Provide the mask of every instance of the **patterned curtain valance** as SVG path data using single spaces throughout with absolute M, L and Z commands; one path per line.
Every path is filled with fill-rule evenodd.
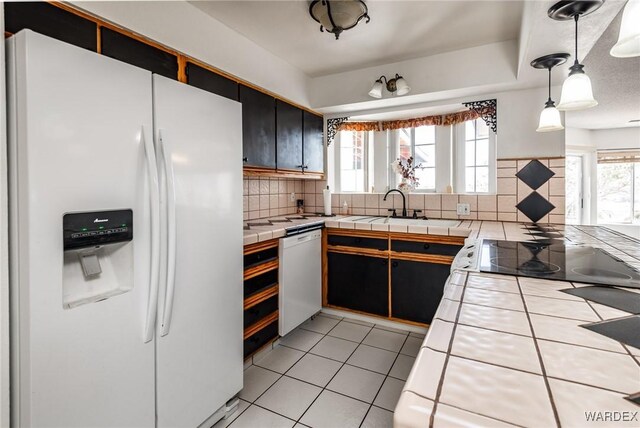
M 380 130 L 380 122 L 343 122 L 338 128 L 339 131 L 376 131 Z
M 410 119 L 392 121 L 382 122 L 382 128 L 385 130 L 392 130 L 406 128 L 413 128 L 423 126 L 437 125 L 441 125 L 443 116 L 425 116 L 427 117 L 422 117 Z

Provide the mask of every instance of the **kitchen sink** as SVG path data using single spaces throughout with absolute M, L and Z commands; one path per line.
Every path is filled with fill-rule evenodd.
M 428 226 L 451 227 L 455 227 L 460 224 L 460 220 L 432 219 L 423 219 L 401 218 L 388 217 L 370 216 L 352 216 L 343 218 L 339 221 L 364 222 L 374 224 L 382 224 L 415 225 Z

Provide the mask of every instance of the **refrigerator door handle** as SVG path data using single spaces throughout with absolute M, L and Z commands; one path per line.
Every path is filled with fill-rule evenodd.
M 158 172 L 154 147 L 153 140 L 146 137 L 144 126 L 141 126 L 141 139 L 144 146 L 147 166 L 149 185 L 150 208 L 151 216 L 150 220 L 151 226 L 151 268 L 150 273 L 149 296 L 144 331 L 144 342 L 146 343 L 152 340 L 155 326 L 155 321 L 157 314 L 158 291 L 159 285 L 160 245 L 160 228 L 159 185 Z
M 171 322 L 175 288 L 176 248 L 176 219 L 175 196 L 175 185 L 173 165 L 171 158 L 171 154 L 167 149 L 164 142 L 163 130 L 159 129 L 159 149 L 162 157 L 166 175 L 167 209 L 167 224 L 168 230 L 167 247 L 167 284 L 161 328 L 161 336 L 166 336 L 169 332 Z

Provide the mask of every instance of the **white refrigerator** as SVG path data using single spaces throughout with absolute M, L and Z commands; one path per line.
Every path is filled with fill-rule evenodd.
M 95 53 L 25 30 L 7 40 L 9 139 L 11 295 L 11 415 L 13 427 L 195 427 L 221 416 L 226 402 L 242 389 L 242 150 L 240 104 Z

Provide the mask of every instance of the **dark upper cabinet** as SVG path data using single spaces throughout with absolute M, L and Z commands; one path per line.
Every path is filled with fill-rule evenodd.
M 276 169 L 276 118 L 275 99 L 268 95 L 240 84 L 239 95 L 239 100 L 242 104 L 243 130 L 243 149 L 244 165 Z
M 238 83 L 232 80 L 190 62 L 187 62 L 186 71 L 188 84 L 218 95 L 237 101 L 238 101 L 238 95 L 239 87 Z
M 302 172 L 303 156 L 303 111 L 292 105 L 276 99 L 276 127 L 277 165 L 278 169 L 296 169 Z
M 388 300 L 389 296 L 388 277 L 388 259 L 384 258 L 330 252 L 327 254 L 328 260 L 328 275 L 327 298 L 328 304 L 388 317 Z
M 97 27 L 96 23 L 45 2 L 4 2 L 5 31 L 15 34 L 19 31 L 26 28 L 53 38 L 93 51 L 97 51 Z
M 391 273 L 392 317 L 422 323 L 430 323 L 442 298 L 444 285 L 450 273 L 450 265 L 418 261 L 401 260 L 391 259 Z
M 324 173 L 324 150 L 323 127 L 323 118 L 305 111 L 303 117 L 304 136 L 303 145 L 303 163 L 306 167 L 305 172 L 311 172 Z
M 157 74 L 173 79 L 177 80 L 178 68 L 177 56 L 107 28 L 101 26 L 101 52 L 102 54 L 150 71 Z

